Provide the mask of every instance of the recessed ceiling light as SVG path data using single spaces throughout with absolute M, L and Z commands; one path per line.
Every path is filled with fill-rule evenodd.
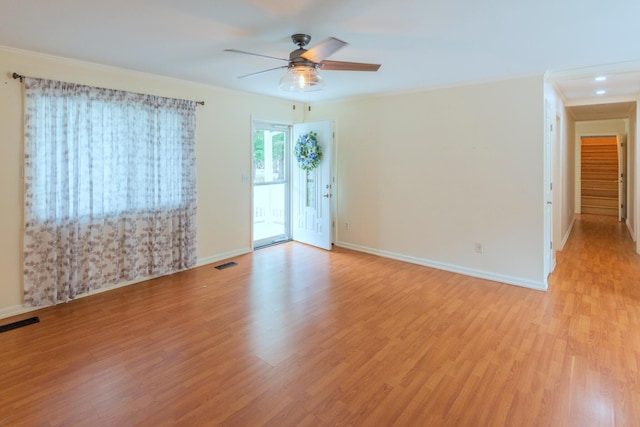
M 602 95 L 606 94 L 606 90 L 599 90 L 597 91 L 596 92 L 597 95 Z
M 608 78 L 605 76 L 597 76 L 599 77 L 595 77 L 595 81 L 604 81 Z

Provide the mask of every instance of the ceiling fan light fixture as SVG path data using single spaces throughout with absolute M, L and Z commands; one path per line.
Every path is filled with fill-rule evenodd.
M 320 90 L 324 87 L 324 82 L 317 69 L 315 66 L 303 65 L 293 65 L 288 67 L 286 73 L 280 78 L 279 88 L 284 91 L 295 92 L 308 92 Z

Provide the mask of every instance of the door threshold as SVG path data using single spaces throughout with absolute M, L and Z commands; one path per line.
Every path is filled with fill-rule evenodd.
M 257 250 L 273 246 L 285 243 L 292 241 L 292 239 L 282 239 L 284 240 L 280 240 L 254 247 L 254 251 Z

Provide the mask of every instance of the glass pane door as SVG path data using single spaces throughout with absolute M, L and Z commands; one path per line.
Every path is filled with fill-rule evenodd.
M 253 232 L 254 248 L 290 239 L 289 210 L 288 148 L 289 141 L 289 126 L 254 122 L 253 135 Z

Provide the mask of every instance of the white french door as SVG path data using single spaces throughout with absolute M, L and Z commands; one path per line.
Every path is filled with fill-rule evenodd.
M 292 219 L 292 239 L 304 243 L 322 248 L 331 251 L 332 239 L 332 223 L 331 210 L 333 195 L 332 162 L 333 136 L 333 122 L 327 121 L 298 124 L 293 126 L 292 150 L 301 135 L 315 132 L 322 151 L 322 158 L 319 166 L 311 171 L 302 170 L 297 164 L 296 158 L 292 154 L 292 171 L 291 175 L 292 191 L 291 195 Z

